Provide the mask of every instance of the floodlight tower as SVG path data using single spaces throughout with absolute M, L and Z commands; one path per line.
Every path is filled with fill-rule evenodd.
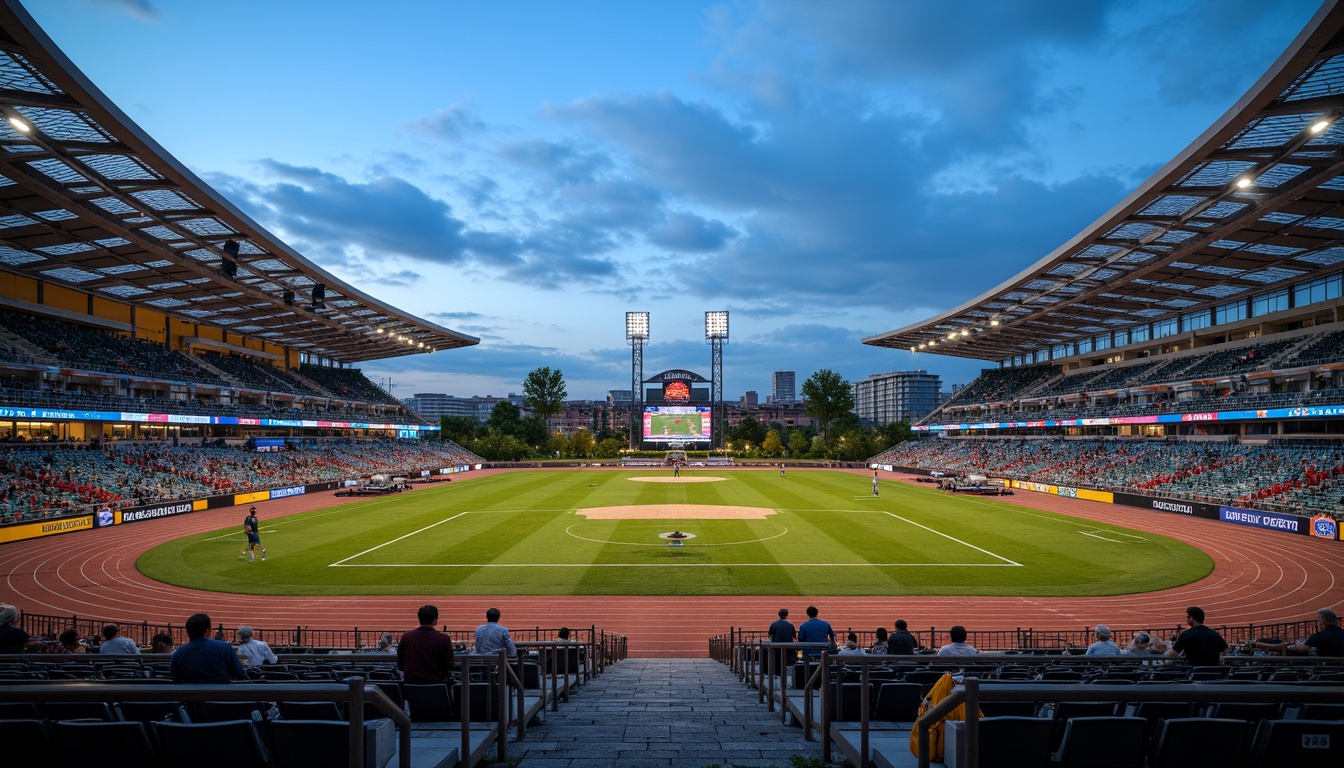
M 629 417 L 629 446 L 631 450 L 638 450 L 640 446 L 640 430 L 642 426 L 642 387 L 643 345 L 649 338 L 649 312 L 626 312 L 626 339 L 632 348 L 632 384 Z
M 706 340 L 711 347 L 711 448 L 716 440 L 722 448 L 726 426 L 726 411 L 723 399 L 723 377 L 722 362 L 723 346 L 729 339 L 729 311 L 705 311 L 705 328 Z

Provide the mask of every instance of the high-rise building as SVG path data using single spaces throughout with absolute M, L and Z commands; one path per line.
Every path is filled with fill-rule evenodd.
M 405 404 L 425 419 L 435 420 L 442 416 L 463 416 L 476 419 L 479 423 L 485 423 L 489 418 L 496 404 L 501 401 L 506 400 L 513 402 L 521 408 L 524 404 L 522 396 L 511 393 L 506 397 L 488 396 L 458 397 L 440 393 L 417 393 L 412 397 L 402 400 Z
M 899 421 L 913 422 L 932 412 L 940 401 L 941 380 L 939 376 L 922 370 L 902 372 L 893 372 L 869 375 L 866 379 L 853 383 L 852 387 L 855 403 L 855 413 L 861 419 L 878 424 L 886 424 Z
M 770 402 L 779 404 L 796 402 L 798 399 L 796 385 L 796 373 L 792 371 L 777 371 L 772 374 Z

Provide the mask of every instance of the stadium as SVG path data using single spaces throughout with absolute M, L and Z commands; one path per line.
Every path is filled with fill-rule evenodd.
M 967 687 L 985 709 L 947 764 L 970 764 L 1013 739 L 995 728 L 995 703 L 1097 701 L 1065 684 L 1096 679 L 1154 682 L 1145 692 L 1106 690 L 1116 728 L 1139 728 L 1137 765 L 1171 764 L 1135 704 L 1153 700 L 1220 705 L 1257 702 L 1274 711 L 1230 731 L 1234 760 L 1250 753 L 1258 765 L 1334 765 L 1344 749 L 1344 659 L 1265 654 L 1315 632 L 1317 609 L 1344 604 L 1344 542 L 1344 250 L 1343 9 L 1329 1 L 1268 73 L 1201 137 L 1092 225 L 1000 286 L 934 318 L 861 340 L 873 346 L 986 361 L 985 371 L 912 429 L 918 437 L 856 466 L 707 465 L 679 471 L 639 462 L 544 468 L 494 466 L 452 442 L 354 366 L 395 356 L 451 353 L 480 340 L 411 315 L 333 276 L 264 229 L 158 146 L 69 61 L 16 1 L 0 5 L 3 35 L 0 251 L 0 473 L 0 601 L 22 609 L 28 634 L 93 636 L 108 621 L 141 646 L 163 632 L 183 643 L 186 616 L 207 611 L 223 637 L 248 624 L 284 654 L 266 682 L 281 696 L 342 703 L 351 764 L 455 764 L 526 748 L 525 728 L 633 659 L 713 661 L 807 752 L 860 765 L 914 765 L 906 740 L 919 713 L 881 704 L 885 685 L 933 685 L 922 673 L 959 671 L 1003 684 Z M 429 601 L 440 605 L 439 623 L 464 645 L 487 607 L 498 607 L 539 670 L 463 666 L 473 703 L 410 719 L 455 727 L 411 736 L 395 671 L 359 658 Z M 816 644 L 772 643 L 764 631 L 782 604 L 799 617 L 808 604 L 866 648 L 899 617 L 927 649 L 948 644 L 960 624 L 984 656 L 972 669 L 872 656 L 804 655 L 795 674 L 774 669 L 774 652 L 822 651 Z M 1177 635 L 1191 604 L 1244 656 L 1216 674 L 1227 686 L 1189 687 L 1215 675 L 1201 668 L 1103 665 L 1081 654 L 1102 624 L 1120 641 Z M 100 666 L 4 660 L 0 703 L 152 700 Z M 673 450 L 713 441 L 713 411 L 687 371 L 657 376 L 666 404 L 644 407 L 644 440 Z M 254 506 L 273 556 L 263 584 L 244 554 L 239 519 Z M 1068 718 L 1031 711 L 1067 764 L 1098 764 L 1068 752 Z M 156 694 L 191 704 L 250 695 L 173 686 Z M 552 641 L 559 627 L 576 627 L 584 652 L 570 657 Z M 368 700 L 390 725 L 375 734 L 355 712 Z M 338 685 L 342 671 L 391 684 L 391 689 Z M 143 660 L 126 676 L 163 678 Z M 353 502 L 337 492 L 378 488 Z M 95 687 L 60 691 L 71 677 Z

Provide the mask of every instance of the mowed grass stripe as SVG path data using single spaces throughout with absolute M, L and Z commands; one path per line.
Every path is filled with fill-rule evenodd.
M 141 570 L 163 581 L 206 589 L 273 594 L 388 594 L 891 595 L 910 594 L 1089 595 L 1148 591 L 1186 583 L 1209 573 L 1213 562 L 1197 549 L 1166 538 L 974 497 L 959 497 L 912 485 L 884 482 L 880 498 L 864 497 L 872 482 L 868 476 L 834 472 L 793 472 L 781 479 L 776 471 L 689 472 L 688 477 L 722 477 L 718 483 L 633 483 L 631 477 L 670 477 L 670 470 L 620 471 L 588 469 L 502 474 L 263 522 L 270 554 L 263 577 L 240 556 L 242 534 L 211 532 L 158 546 L 140 558 Z M 579 508 L 679 503 L 760 507 L 780 511 L 759 520 L 590 520 L 573 512 Z M 656 535 L 677 528 L 697 535 L 682 548 L 667 547 Z

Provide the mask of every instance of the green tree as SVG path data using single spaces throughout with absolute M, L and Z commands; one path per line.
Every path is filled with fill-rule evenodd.
M 898 444 L 912 439 L 912 432 L 908 421 L 897 421 L 878 427 L 875 432 L 876 452 L 882 452 Z
M 789 453 L 794 458 L 800 458 L 807 454 L 809 446 L 809 441 L 803 432 L 798 430 L 794 430 L 789 434 L 788 445 Z
M 840 416 L 853 410 L 854 400 L 850 384 L 838 373 L 828 369 L 823 369 L 816 372 L 802 384 L 801 389 L 806 413 L 817 420 L 823 437 L 827 437 L 830 423 Z
M 495 404 L 486 423 L 487 427 L 498 431 L 503 434 L 518 437 L 520 432 L 521 416 L 520 410 L 517 405 L 506 400 L 502 400 Z
M 608 437 L 598 441 L 597 452 L 597 457 L 604 459 L 617 458 L 620 454 L 623 443 L 615 438 Z
M 522 385 L 526 405 L 546 422 L 563 409 L 567 391 L 562 372 L 558 369 L 547 367 L 540 367 L 528 373 Z
M 767 432 L 766 427 L 751 416 L 746 416 L 729 432 L 729 441 L 741 444 L 748 443 L 758 447 L 765 439 Z
M 766 457 L 773 458 L 779 457 L 783 451 L 783 445 L 778 430 L 770 429 L 767 433 L 761 445 L 761 454 Z
M 545 420 L 538 415 L 534 414 L 522 419 L 518 428 L 517 438 L 529 446 L 540 448 L 545 444 L 549 437 Z
M 462 416 L 440 416 L 441 439 L 450 440 L 464 446 L 475 436 L 481 427 L 475 418 Z
M 583 458 L 592 457 L 596 451 L 597 443 L 592 433 L 585 429 L 581 429 L 569 438 L 569 446 L 570 455 L 577 458 Z
M 490 430 L 483 436 L 472 440 L 466 447 L 473 452 L 490 461 L 517 461 L 528 457 L 531 452 L 530 448 L 512 436 L 506 435 L 495 430 Z
M 565 457 L 568 455 L 569 447 L 569 441 L 567 437 L 558 432 L 549 437 L 546 443 L 547 458 Z

